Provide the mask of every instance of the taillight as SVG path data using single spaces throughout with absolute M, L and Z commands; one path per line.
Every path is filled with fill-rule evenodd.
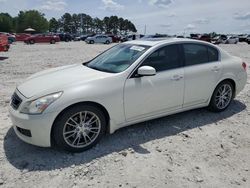
M 247 65 L 244 61 L 242 64 L 243 69 L 246 71 L 247 69 Z

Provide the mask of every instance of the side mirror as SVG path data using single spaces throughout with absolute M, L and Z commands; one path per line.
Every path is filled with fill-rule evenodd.
M 138 75 L 143 76 L 151 76 L 156 75 L 156 71 L 155 68 L 154 68 L 150 66 L 143 66 L 139 68 L 137 72 Z

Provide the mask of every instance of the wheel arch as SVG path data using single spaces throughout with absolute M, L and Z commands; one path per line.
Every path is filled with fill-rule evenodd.
M 55 123 L 60 116 L 67 110 L 70 108 L 71 108 L 78 105 L 89 105 L 97 107 L 101 109 L 101 110 L 104 114 L 106 121 L 107 125 L 106 129 L 106 133 L 109 133 L 110 131 L 110 116 L 106 108 L 102 105 L 96 102 L 90 101 L 86 101 L 82 102 L 78 102 L 70 105 L 65 108 L 58 114 L 53 122 L 51 129 L 50 134 L 51 145 L 54 145 L 53 135 L 54 127 Z
M 235 97 L 236 91 L 236 82 L 233 78 L 227 77 L 229 78 L 224 78 L 219 81 L 214 88 L 209 100 L 209 101 L 208 105 L 210 103 L 211 99 L 216 88 L 219 84 L 225 81 L 229 81 L 233 86 L 233 91 L 234 89 L 233 94 L 233 99 Z

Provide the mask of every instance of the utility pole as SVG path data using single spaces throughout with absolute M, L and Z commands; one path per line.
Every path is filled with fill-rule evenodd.
M 144 35 L 146 35 L 146 31 L 147 29 L 145 24 L 144 29 Z
M 82 36 L 83 33 L 83 22 L 82 13 L 81 15 L 81 32 L 80 30 Z

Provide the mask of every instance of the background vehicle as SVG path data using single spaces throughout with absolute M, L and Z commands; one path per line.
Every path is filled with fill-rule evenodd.
M 190 34 L 190 38 L 193 39 L 197 39 L 198 41 L 199 37 L 199 34 Z
M 106 35 L 111 38 L 112 38 L 112 42 L 115 43 L 120 42 L 121 41 L 121 37 L 111 34 Z
M 19 34 L 15 34 L 16 40 L 17 41 L 25 41 L 25 39 L 33 35 L 25 33 L 17 33 Z
M 212 43 L 215 44 L 237 44 L 239 40 L 237 37 L 233 36 L 219 35 L 221 36 L 218 36 L 212 39 Z
M 240 42 L 246 42 L 247 36 L 249 35 L 242 34 L 240 35 L 238 35 L 239 41 Z
M 235 36 L 228 36 L 226 41 L 225 44 L 237 44 L 239 41 L 239 39 Z
M 200 40 L 208 42 L 211 42 L 211 38 L 210 35 L 206 34 L 202 35 L 197 39 Z
M 16 39 L 15 35 L 9 33 L 1 32 L 0 33 L 0 34 L 5 35 L 6 35 L 8 39 L 8 43 L 11 44 L 16 41 Z
M 85 41 L 85 42 L 90 44 L 99 43 L 108 44 L 112 43 L 112 38 L 105 35 L 97 35 L 95 36 L 86 38 Z
M 60 33 L 56 35 L 60 36 L 59 37 L 61 42 L 62 41 L 68 42 L 72 40 L 72 38 L 70 34 L 66 33 Z
M 96 144 L 108 129 L 109 134 L 122 127 L 155 118 L 196 108 L 207 107 L 211 110 L 217 112 L 225 110 L 230 104 L 233 99 L 244 87 L 247 81 L 246 64 L 239 58 L 230 55 L 214 45 L 203 41 L 173 38 L 165 40 L 138 40 L 116 45 L 85 64 L 64 66 L 41 72 L 31 76 L 23 84 L 19 85 L 13 95 L 11 103 L 10 114 L 16 134 L 23 140 L 32 144 L 49 147 L 54 140 L 56 145 L 66 150 L 78 152 L 88 149 Z
M 249 45 L 250 43 L 250 35 L 248 35 L 246 39 L 246 41 Z
M 60 40 L 59 36 L 53 35 L 39 34 L 35 34 L 37 35 L 33 35 L 29 37 L 25 38 L 24 42 L 28 44 L 41 43 L 48 43 L 55 44 L 55 43 L 60 41 Z
M 0 34 L 0 53 L 2 51 L 6 51 L 4 52 L 8 51 L 10 46 L 8 42 L 8 37 L 6 35 L 2 34 Z

